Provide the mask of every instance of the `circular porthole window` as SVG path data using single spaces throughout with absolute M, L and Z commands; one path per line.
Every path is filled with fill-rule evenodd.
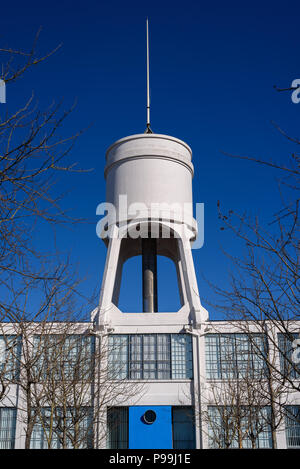
M 147 424 L 153 424 L 155 422 L 156 418 L 156 413 L 152 410 L 147 410 L 144 415 L 143 418 L 144 422 Z

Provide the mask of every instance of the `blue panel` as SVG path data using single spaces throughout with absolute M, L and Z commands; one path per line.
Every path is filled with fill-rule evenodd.
M 171 406 L 135 406 L 133 407 L 129 407 L 129 449 L 172 449 L 172 421 Z M 156 414 L 156 420 L 151 424 L 145 423 L 143 416 L 147 410 L 153 410 Z

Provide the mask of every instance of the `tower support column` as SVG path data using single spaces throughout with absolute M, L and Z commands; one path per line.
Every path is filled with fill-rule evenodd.
M 142 238 L 142 264 L 143 286 L 143 312 L 158 312 L 157 286 L 157 247 L 155 238 Z

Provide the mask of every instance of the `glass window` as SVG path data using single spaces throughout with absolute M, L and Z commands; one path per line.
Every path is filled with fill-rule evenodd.
M 131 335 L 111 335 L 109 338 L 109 360 L 111 372 L 111 377 L 117 379 L 125 378 L 134 379 L 192 379 L 192 348 L 191 337 L 185 334 L 133 334 Z M 121 368 L 123 372 L 118 372 Z
M 129 379 L 140 379 L 143 377 L 143 373 L 142 364 L 143 366 L 142 357 L 142 335 L 130 335 L 129 338 L 130 345 L 129 362 Z
M 90 336 L 76 334 L 68 335 L 51 334 L 47 335 L 34 335 L 34 343 L 32 360 L 34 361 L 33 371 L 37 380 L 48 378 L 53 378 L 57 380 L 66 379 L 90 380 L 93 376 L 94 341 L 94 337 Z
M 286 334 L 278 333 L 278 345 L 280 352 L 280 371 L 287 377 L 294 379 L 300 379 L 300 370 L 299 365 L 294 362 L 292 358 L 292 354 L 295 349 L 293 347 L 293 340 L 299 338 L 299 334 L 295 333 L 291 333 L 288 337 Z
M 0 373 L 2 378 L 9 380 L 18 379 L 19 373 L 20 364 L 21 346 L 21 337 L 14 335 L 0 335 Z
M 174 406 L 172 409 L 173 440 L 173 449 L 195 449 L 195 434 L 194 415 L 194 411 L 192 407 L 181 407 Z
M 266 350 L 263 336 L 258 334 L 251 334 L 251 336 L 244 334 L 231 333 L 229 334 L 210 334 L 206 335 L 205 340 L 206 370 L 208 379 L 228 379 L 249 376 L 258 377 L 265 373 L 265 364 L 264 355 Z
M 108 449 L 128 449 L 128 407 L 113 407 L 108 409 L 107 414 L 107 422 L 108 432 L 107 445 Z
M 51 425 L 54 418 L 54 414 L 51 410 L 47 408 L 43 408 L 41 411 L 40 419 L 37 420 L 33 428 L 33 431 L 31 436 L 30 445 L 30 449 L 46 449 L 51 448 L 55 449 L 60 447 L 58 435 L 51 430 Z
M 285 420 L 286 428 L 286 439 L 288 448 L 300 448 L 300 406 L 286 406 L 286 422 Z
M 128 374 L 128 335 L 115 335 L 113 336 L 109 336 L 108 347 L 109 354 L 108 355 L 108 373 L 111 379 L 123 379 L 127 378 Z
M 169 334 L 156 334 L 157 363 L 157 379 L 171 379 L 171 352 L 170 341 L 171 339 Z
M 0 410 L 0 449 L 14 449 L 15 442 L 16 420 L 16 408 L 9 408 L 1 407 Z
M 47 408 L 42 408 L 38 413 L 36 409 L 33 412 L 35 415 L 36 420 L 31 437 L 30 446 L 31 449 L 71 449 L 78 448 L 76 449 L 92 448 L 93 444 L 93 420 L 92 409 L 89 407 L 83 407 L 79 409 L 68 408 L 64 414 L 62 407 L 53 409 Z
M 172 334 L 171 338 L 172 344 L 172 348 L 171 352 L 172 356 L 172 379 L 182 379 L 187 378 L 191 379 L 193 374 L 192 351 L 192 345 L 191 336 L 186 334 Z
M 209 406 L 207 412 L 208 438 L 209 448 L 221 449 L 234 448 L 272 448 L 271 430 L 270 421 L 270 407 L 228 406 Z

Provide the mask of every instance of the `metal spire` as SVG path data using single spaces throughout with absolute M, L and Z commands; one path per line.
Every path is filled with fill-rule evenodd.
M 148 17 L 146 20 L 146 27 L 147 47 L 147 127 L 145 131 L 145 133 L 152 133 L 152 131 L 150 127 L 150 93 L 149 66 L 149 36 Z

